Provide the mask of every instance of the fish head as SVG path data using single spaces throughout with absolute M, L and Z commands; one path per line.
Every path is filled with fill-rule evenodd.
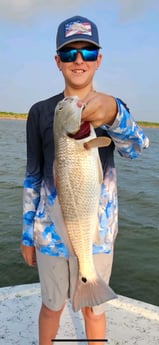
M 86 104 L 79 102 L 79 104 L 78 105 L 79 98 L 76 96 L 70 96 L 72 97 L 67 97 L 60 101 L 57 105 L 55 109 L 54 124 L 54 129 L 55 135 L 61 135 L 59 134 L 66 135 L 73 134 L 77 133 L 80 128 L 81 124 L 81 115 L 83 110 Z

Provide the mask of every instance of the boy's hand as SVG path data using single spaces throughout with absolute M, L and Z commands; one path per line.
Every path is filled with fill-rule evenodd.
M 85 121 L 91 122 L 93 126 L 95 128 L 105 124 L 110 125 L 112 125 L 118 112 L 117 105 L 115 98 L 111 96 L 101 93 L 96 93 L 92 93 L 83 101 L 86 103 L 86 107 L 84 109 L 82 113 L 82 120 Z
M 26 246 L 22 244 L 21 243 L 20 249 L 21 247 L 21 253 L 26 263 L 30 266 L 34 267 L 36 264 L 36 258 L 35 247 L 33 246 Z

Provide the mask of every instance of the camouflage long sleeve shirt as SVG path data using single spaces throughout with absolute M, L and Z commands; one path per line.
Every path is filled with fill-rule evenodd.
M 30 110 L 27 121 L 27 160 L 26 173 L 24 181 L 23 204 L 23 224 L 22 243 L 27 246 L 35 246 L 41 253 L 54 256 L 60 256 L 69 257 L 68 250 L 62 240 L 50 215 L 50 211 L 54 206 L 57 194 L 53 179 L 54 146 L 53 133 L 53 124 L 54 110 L 57 103 L 64 98 L 64 93 L 60 94 L 34 104 Z M 99 229 L 100 245 L 93 244 L 92 249 L 93 253 L 110 253 L 118 231 L 118 202 L 116 172 L 114 161 L 114 152 L 115 148 L 122 157 L 133 159 L 139 156 L 143 149 L 149 147 L 149 140 L 142 130 L 137 124 L 126 106 L 120 99 L 116 98 L 118 108 L 118 112 L 114 123 L 110 126 L 105 125 L 95 130 L 97 136 L 108 136 L 112 138 L 110 146 L 98 149 L 102 165 L 104 178 L 101 187 L 101 194 L 99 204 Z

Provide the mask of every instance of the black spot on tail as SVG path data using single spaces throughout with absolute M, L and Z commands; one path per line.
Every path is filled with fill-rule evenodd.
M 83 277 L 81 279 L 83 283 L 86 283 L 87 282 L 87 278 Z

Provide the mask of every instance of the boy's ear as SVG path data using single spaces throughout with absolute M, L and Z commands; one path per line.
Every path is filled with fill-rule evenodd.
M 57 55 L 55 55 L 54 59 L 55 59 L 57 66 L 59 69 L 60 70 L 61 70 L 60 65 L 60 57 Z
M 99 54 L 97 58 L 97 69 L 100 65 L 102 60 L 102 54 Z

